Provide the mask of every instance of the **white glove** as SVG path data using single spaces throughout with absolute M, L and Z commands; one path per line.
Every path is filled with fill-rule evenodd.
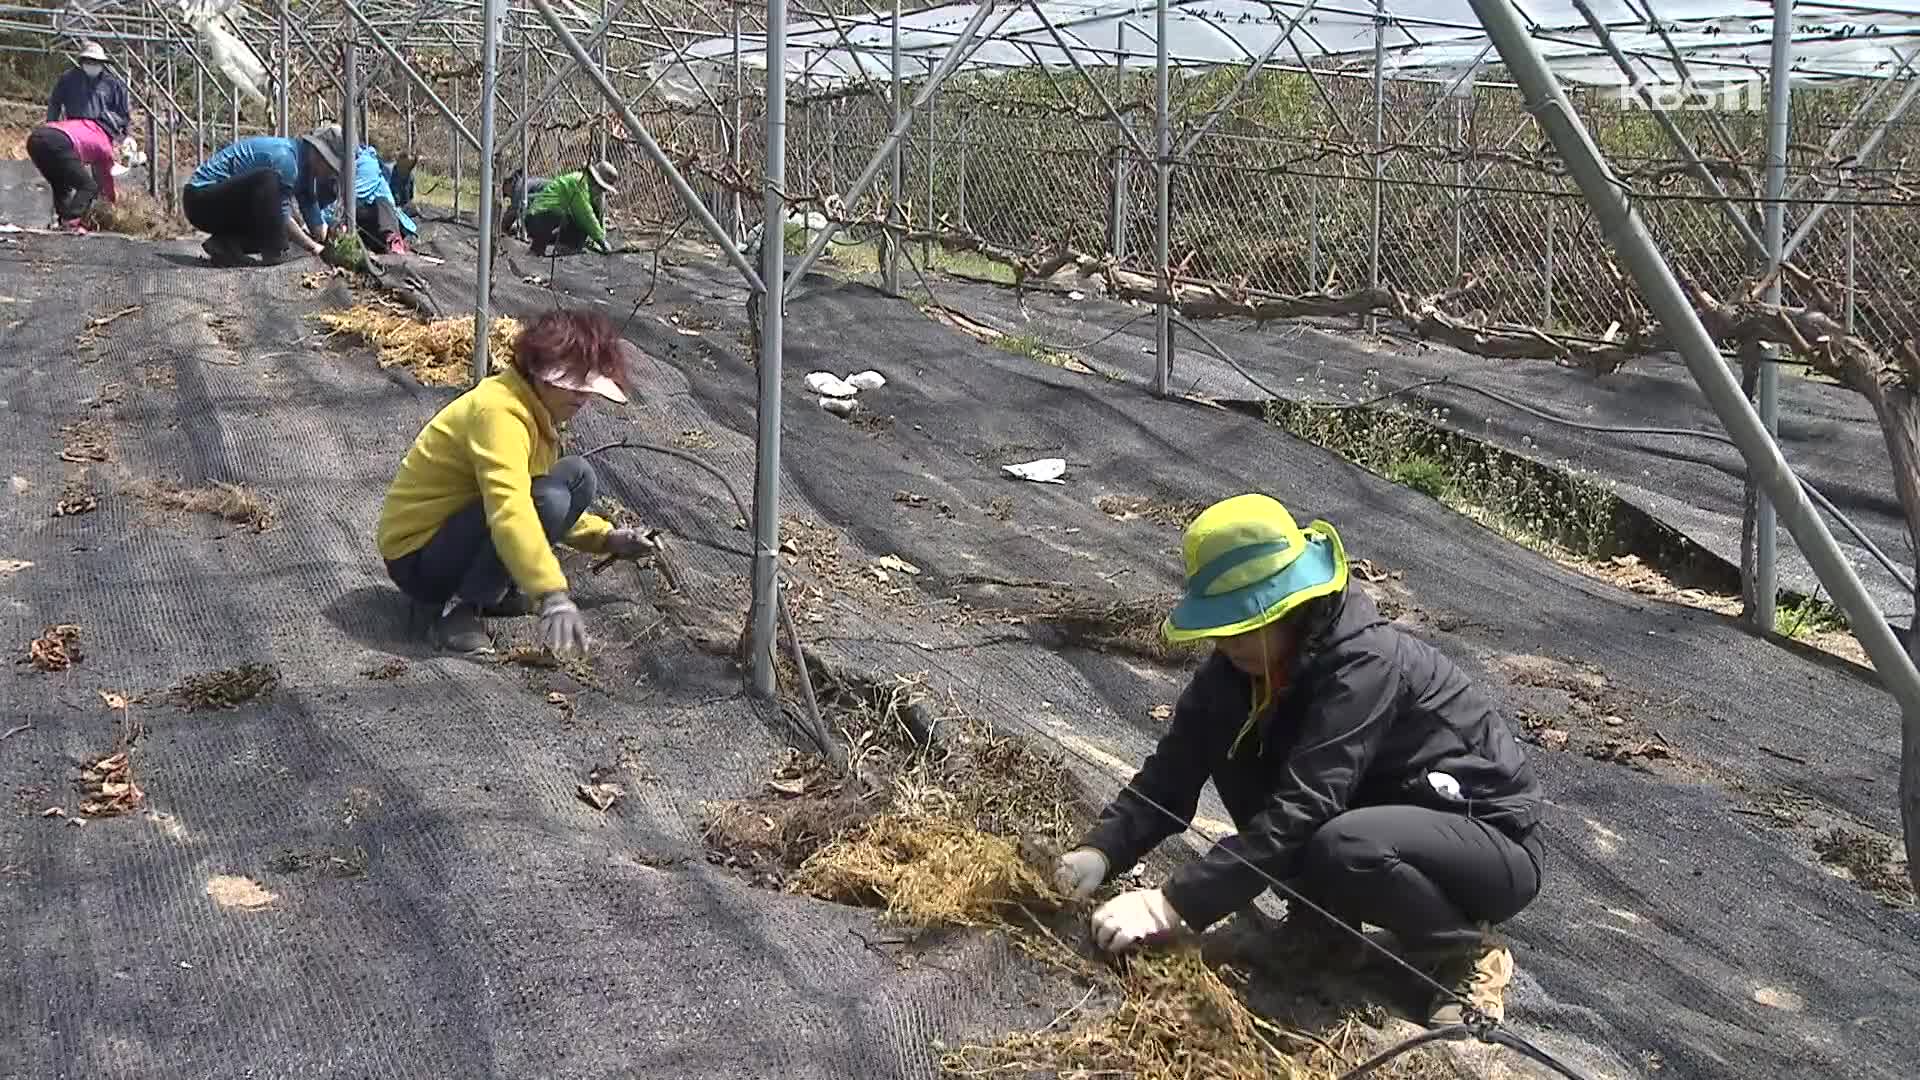
M 578 608 L 565 591 L 555 591 L 545 595 L 540 602 L 538 632 L 542 642 L 556 657 L 571 651 L 585 656 L 589 648 L 589 643 Z
M 1094 937 L 1100 948 L 1113 952 L 1127 951 L 1144 944 L 1151 944 L 1185 929 L 1184 921 L 1159 889 L 1130 891 L 1110 900 L 1094 912 L 1091 920 Z
M 1110 866 L 1107 857 L 1096 848 L 1083 846 L 1061 855 L 1056 861 L 1053 873 L 1053 884 L 1058 891 L 1074 900 L 1083 900 L 1091 896 L 1106 879 Z

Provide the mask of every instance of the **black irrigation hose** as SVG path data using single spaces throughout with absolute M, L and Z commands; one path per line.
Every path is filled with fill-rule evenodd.
M 1498 393 L 1446 376 L 1419 381 L 1355 403 L 1339 402 L 1298 401 L 1276 392 L 1256 378 L 1204 333 L 1182 316 L 1174 315 L 1175 321 L 1199 340 L 1215 357 L 1235 370 L 1241 377 L 1274 400 L 1330 409 L 1360 409 L 1430 386 L 1443 385 L 1481 395 L 1499 404 L 1557 425 L 1579 430 L 1616 435 L 1637 435 L 1704 439 L 1739 449 L 1733 439 L 1721 433 L 1699 429 L 1623 426 L 1589 423 L 1558 415 L 1515 400 Z M 1879 548 L 1852 519 L 1842 512 L 1812 484 L 1795 473 L 1795 479 L 1812 500 L 1844 528 L 1907 593 L 1914 593 L 1913 578 Z
M 1492 1024 L 1462 1023 L 1423 1032 L 1390 1047 L 1340 1076 L 1338 1080 L 1360 1080 L 1404 1054 L 1435 1042 L 1476 1040 L 1505 1047 L 1571 1080 L 1587 1080 L 1584 1076 L 1523 1038 Z

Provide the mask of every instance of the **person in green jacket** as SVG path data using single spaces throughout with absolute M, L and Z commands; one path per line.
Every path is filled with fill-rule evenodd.
M 610 162 L 600 161 L 584 171 L 568 172 L 552 178 L 529 197 L 525 222 L 533 256 L 544 257 L 552 246 L 575 250 L 591 245 L 597 252 L 610 253 L 604 226 L 604 196 L 617 193 L 618 171 Z
M 635 558 L 652 548 L 643 530 L 617 527 L 587 510 L 597 496 L 598 477 L 585 457 L 563 455 L 560 427 L 590 400 L 626 403 L 631 348 L 604 314 L 580 311 L 550 311 L 533 320 L 515 339 L 510 369 L 491 376 L 444 407 L 418 435 L 388 489 L 379 518 L 376 545 L 393 581 L 426 614 L 436 645 L 468 655 L 492 650 L 484 616 L 539 614 L 539 640 L 555 653 L 587 650 L 588 639 L 553 544 L 593 553 Z

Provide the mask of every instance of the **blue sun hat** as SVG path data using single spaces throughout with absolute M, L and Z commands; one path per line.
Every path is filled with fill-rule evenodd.
M 1330 524 L 1316 519 L 1303 530 L 1282 503 L 1262 494 L 1244 494 L 1208 506 L 1187 528 L 1184 539 L 1186 582 L 1184 596 L 1165 621 L 1163 634 L 1174 643 L 1235 636 L 1278 622 L 1311 600 L 1341 592 L 1348 584 L 1349 564 L 1339 537 Z

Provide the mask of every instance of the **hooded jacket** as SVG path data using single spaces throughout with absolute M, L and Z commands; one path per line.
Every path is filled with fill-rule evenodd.
M 103 68 L 100 74 L 91 76 L 77 66 L 62 75 L 56 82 L 49 96 L 46 119 L 51 122 L 66 119 L 91 119 L 100 123 L 112 140 L 117 141 L 127 136 L 130 113 L 128 90 L 124 82 L 111 68 Z
M 595 209 L 590 182 L 585 172 L 570 172 L 550 179 L 529 197 L 526 215 L 557 214 L 575 223 L 598 250 L 607 249 L 605 229 Z
M 1379 805 L 1411 804 L 1470 815 L 1519 840 L 1539 822 L 1542 801 L 1529 764 L 1506 720 L 1458 668 L 1436 649 L 1386 622 L 1366 594 L 1350 590 L 1315 602 L 1300 614 L 1304 636 L 1286 671 L 1286 684 L 1234 750 L 1252 707 L 1254 682 L 1218 653 L 1207 659 L 1182 694 L 1169 729 L 1128 787 L 1107 807 L 1085 842 L 1108 856 L 1111 875 L 1122 872 L 1162 841 L 1190 827 L 1201 789 L 1210 777 L 1238 831 L 1201 859 L 1178 868 L 1162 890 L 1187 925 L 1198 931 L 1252 902 L 1269 883 L 1254 867 L 1282 883 L 1294 877 L 1307 842 L 1320 827 L 1347 810 Z M 1460 800 L 1450 800 L 1429 783 L 1429 773 L 1445 773 L 1458 783 Z

